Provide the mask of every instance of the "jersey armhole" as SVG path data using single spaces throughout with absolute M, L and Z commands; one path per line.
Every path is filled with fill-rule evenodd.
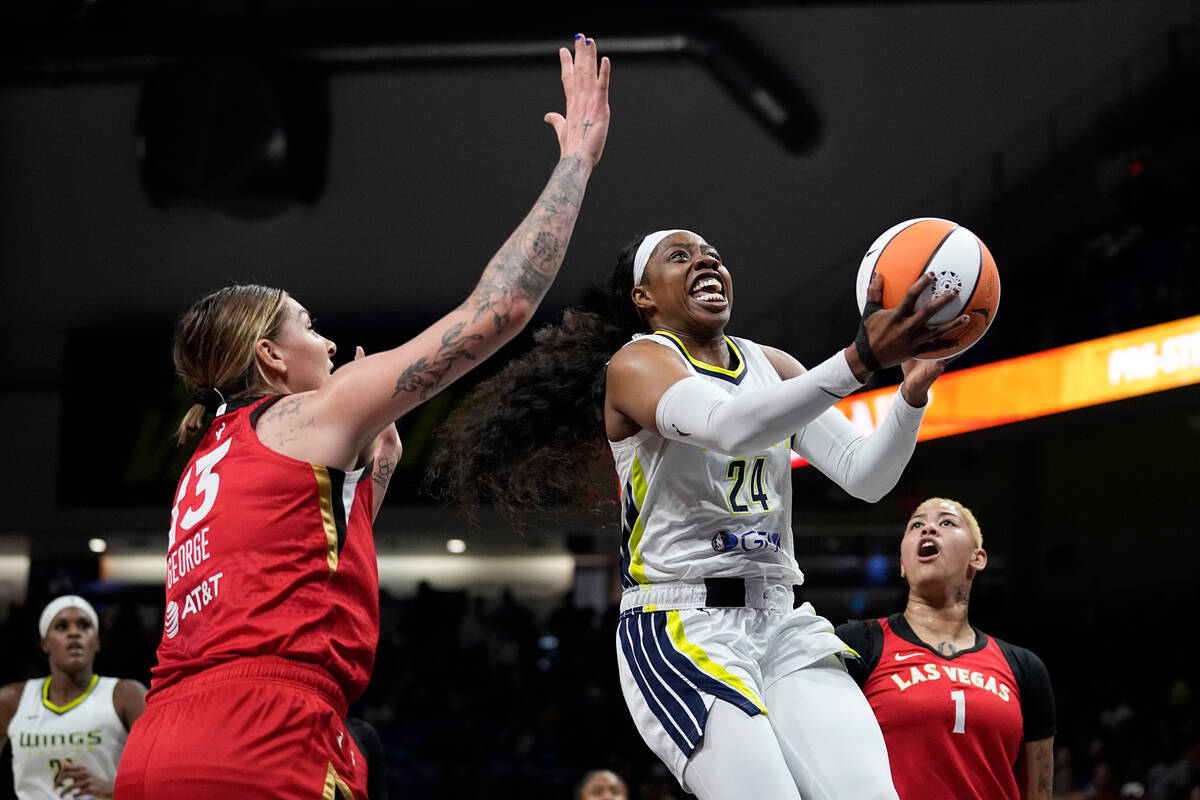
M 858 653 L 859 659 L 847 662 L 847 669 L 860 687 L 864 686 L 878 664 L 882 650 L 882 628 L 877 620 L 851 620 L 837 627 L 836 632 L 843 642 Z

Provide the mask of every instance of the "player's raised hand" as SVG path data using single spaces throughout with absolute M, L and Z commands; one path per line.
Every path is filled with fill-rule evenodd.
M 577 155 L 591 167 L 599 161 L 606 141 L 610 115 L 608 98 L 611 64 L 607 57 L 598 59 L 596 42 L 580 33 L 576 35 L 573 54 L 566 48 L 560 48 L 561 77 L 566 101 L 565 115 L 554 112 L 547 113 L 543 119 L 554 127 L 560 146 L 561 158 Z

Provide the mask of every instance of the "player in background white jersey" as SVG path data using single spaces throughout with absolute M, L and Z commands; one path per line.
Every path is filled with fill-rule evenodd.
M 875 277 L 856 342 L 809 371 L 784 352 L 725 335 L 733 299 L 732 278 L 718 251 L 693 231 L 663 230 L 644 237 L 621 253 L 610 287 L 611 315 L 569 311 L 561 326 L 537 332 L 534 350 L 479 387 L 448 422 L 439 471 L 447 492 L 468 509 L 490 501 L 512 520 L 564 502 L 584 502 L 612 491 L 611 477 L 589 471 L 605 439 L 612 448 L 620 478 L 623 533 L 620 568 L 624 591 L 616 641 L 624 694 L 641 735 L 687 790 L 705 798 L 896 798 L 880 729 L 840 660 L 853 653 L 833 634 L 833 626 L 794 598 L 802 577 L 792 552 L 789 444 L 852 495 L 875 502 L 895 485 L 913 450 L 928 391 L 945 363 L 911 358 L 951 343 L 966 318 L 931 328 L 925 321 L 954 298 L 948 293 L 917 310 L 916 299 L 933 281 L 924 274 L 894 309 L 881 309 L 882 277 Z M 905 377 L 886 420 L 870 435 L 861 434 L 831 405 L 860 387 L 873 370 L 902 363 Z
M 146 686 L 135 680 L 96 676 L 92 665 L 100 646 L 97 614 L 87 599 L 69 594 L 50 601 L 38 620 L 42 649 L 48 657 L 50 675 L 0 687 L 0 746 L 10 740 L 13 754 L 14 789 L 19 800 L 56 800 L 61 797 L 111 799 L 116 773 L 129 729 L 145 709 Z

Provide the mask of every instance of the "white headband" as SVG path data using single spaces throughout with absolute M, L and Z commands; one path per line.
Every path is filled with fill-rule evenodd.
M 645 269 L 650 256 L 659 243 L 668 236 L 675 233 L 689 233 L 700 238 L 697 234 L 685 229 L 669 229 L 655 232 L 647 235 L 640 244 L 635 254 L 633 268 L 634 287 L 641 284 Z
M 98 628 L 98 616 L 91 604 L 85 599 L 76 595 L 65 595 L 52 600 L 44 609 L 39 620 L 39 630 L 41 637 L 45 637 L 54 618 L 63 610 L 67 608 L 76 608 L 82 611 L 90 619 L 94 626 Z

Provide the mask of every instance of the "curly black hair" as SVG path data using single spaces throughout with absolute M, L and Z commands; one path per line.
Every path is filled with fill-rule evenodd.
M 425 487 L 435 496 L 456 504 L 468 518 L 475 518 L 481 506 L 490 504 L 514 527 L 524 527 L 531 513 L 572 506 L 603 514 L 617 508 L 616 478 L 607 446 L 603 415 L 606 365 L 611 355 L 636 333 L 649 331 L 630 298 L 633 285 L 632 264 L 640 238 L 621 250 L 607 288 L 605 309 L 567 309 L 560 323 L 535 331 L 533 349 L 472 390 L 441 427 L 441 445 Z

